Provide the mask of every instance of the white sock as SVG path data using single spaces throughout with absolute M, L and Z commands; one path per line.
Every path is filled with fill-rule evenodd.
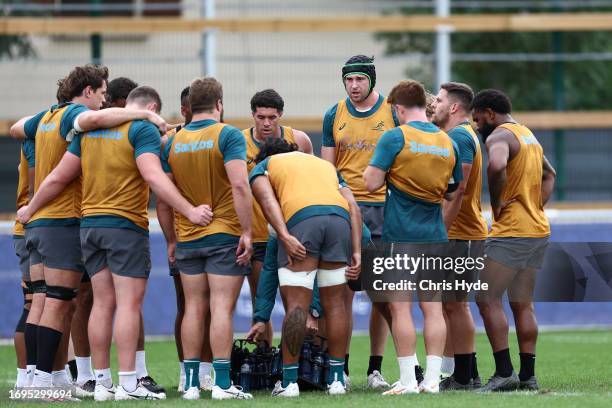
M 16 388 L 26 387 L 28 377 L 27 373 L 27 369 L 17 368 L 17 377 L 15 385 Z
M 181 378 L 185 378 L 186 376 L 184 365 L 184 362 L 180 361 L 182 362 L 179 362 L 180 376 Z
M 442 361 L 442 357 L 433 355 L 428 355 L 426 358 L 426 371 L 424 377 L 424 382 L 428 383 L 434 381 L 439 381 L 440 377 Z
M 120 385 L 128 392 L 132 392 L 136 390 L 137 384 L 137 371 L 131 371 L 129 372 L 118 372 Z
M 443 376 L 451 376 L 454 372 L 455 364 L 454 357 L 450 357 L 444 356 L 442 357 L 441 372 Z
M 33 382 L 36 369 L 36 365 L 27 365 L 26 368 L 26 373 L 27 377 L 26 382 L 24 386 L 31 386 Z
M 415 366 L 418 365 L 418 361 L 416 355 L 402 357 L 398 357 L 398 361 L 400 372 L 400 381 L 402 385 L 407 386 L 412 386 L 416 384 Z
M 85 383 L 90 380 L 96 380 L 92 371 L 91 360 L 91 356 L 84 357 L 80 357 L 76 356 L 75 358 L 77 367 L 77 384 L 80 385 L 86 384 Z
M 200 362 L 199 369 L 199 377 L 203 379 L 206 375 L 211 376 L 212 370 L 213 368 L 212 363 L 208 362 Z
M 103 385 L 107 388 L 111 388 L 113 384 L 111 372 L 110 368 L 105 368 L 107 369 L 95 370 L 95 375 L 96 383 L 99 383 Z
M 49 388 L 53 386 L 53 375 L 52 373 L 48 373 L 37 369 L 35 372 L 34 379 L 32 383 L 32 387 L 40 388 L 44 387 L 45 388 Z
M 53 386 L 57 387 L 61 387 L 70 386 L 72 385 L 66 373 L 65 369 L 61 370 L 55 371 L 52 372 L 53 379 L 52 380 Z
M 144 350 L 140 351 L 136 351 L 135 365 L 136 373 L 138 379 L 148 376 L 148 372 L 146 367 L 145 352 Z

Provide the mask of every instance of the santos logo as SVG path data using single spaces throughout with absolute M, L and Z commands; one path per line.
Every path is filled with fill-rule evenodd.
M 52 122 L 48 123 L 46 123 L 40 124 L 39 130 L 43 132 L 48 132 L 52 131 L 56 129 L 56 123 Z
M 85 134 L 86 137 L 96 139 L 119 140 L 123 139 L 123 133 L 119 131 L 103 130 L 95 130 L 97 131 L 92 131 Z
M 176 143 L 174 147 L 174 151 L 176 154 L 188 152 L 195 152 L 201 150 L 208 149 L 212 149 L 214 145 L 214 140 L 209 140 L 207 141 L 198 141 L 187 143 Z
M 444 148 L 433 145 L 429 145 L 418 143 L 414 141 L 410 141 L 410 151 L 414 153 L 422 153 L 436 155 L 444 157 L 449 157 L 450 153 L 448 148 Z

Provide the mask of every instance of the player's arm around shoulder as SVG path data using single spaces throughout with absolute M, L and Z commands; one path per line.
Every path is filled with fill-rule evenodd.
M 109 108 L 97 111 L 88 110 L 81 113 L 75 118 L 73 127 L 79 132 L 101 129 L 111 128 L 130 121 L 141 120 L 147 120 L 159 129 L 162 133 L 166 132 L 168 126 L 165 120 L 157 114 L 148 110 L 139 110 L 120 108 Z
M 38 114 L 31 116 L 27 116 L 20 119 L 10 127 L 9 134 L 12 137 L 19 140 L 28 139 L 34 140 L 38 126 L 40 121 L 47 111 L 46 110 L 38 113 Z
M 9 131 L 9 135 L 13 138 L 21 140 L 26 138 L 25 126 L 26 122 L 32 118 L 34 117 L 32 116 L 27 116 L 20 119 L 11 126 Z

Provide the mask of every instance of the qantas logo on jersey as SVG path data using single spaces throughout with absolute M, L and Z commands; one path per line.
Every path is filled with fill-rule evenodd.
M 207 141 L 196 141 L 188 143 L 176 143 L 174 146 L 174 151 L 176 154 L 185 153 L 196 152 L 202 150 L 212 149 L 214 145 L 214 140 L 209 140 Z
M 374 151 L 377 145 L 364 140 L 360 140 L 353 143 L 347 143 L 350 139 L 350 137 L 344 137 L 340 144 L 340 151 Z

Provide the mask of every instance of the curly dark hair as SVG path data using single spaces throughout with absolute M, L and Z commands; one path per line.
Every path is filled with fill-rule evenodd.
M 112 80 L 108 83 L 106 93 L 108 98 L 107 102 L 110 103 L 116 102 L 117 100 L 122 99 L 126 100 L 131 91 L 138 87 L 138 84 L 134 81 L 128 78 L 124 77 L 120 77 Z
M 254 112 L 260 107 L 265 108 L 271 108 L 275 109 L 279 112 L 283 112 L 284 108 L 284 101 L 280 95 L 273 89 L 265 89 L 265 90 L 255 93 L 250 102 L 251 107 L 251 111 Z
M 296 151 L 299 149 L 298 145 L 294 143 L 288 143 L 285 139 L 281 138 L 268 137 L 260 149 L 258 154 L 255 159 L 255 162 L 258 163 L 262 161 L 268 157 L 277 154 L 286 153 Z
M 76 97 L 81 96 L 86 87 L 89 86 L 95 91 L 108 81 L 109 72 L 107 66 L 88 64 L 83 66 L 77 66 L 70 72 L 68 76 L 58 81 L 58 85 L 61 85 L 61 96 L 64 97 L 66 101 L 70 101 Z
M 180 96 L 181 106 L 188 106 L 189 104 L 189 92 L 190 88 L 191 87 L 187 86 L 181 92 Z
M 486 89 L 479 92 L 474 98 L 471 105 L 471 109 L 481 111 L 489 108 L 493 111 L 499 114 L 509 114 L 512 110 L 512 105 L 509 97 L 499 90 L 493 89 Z

